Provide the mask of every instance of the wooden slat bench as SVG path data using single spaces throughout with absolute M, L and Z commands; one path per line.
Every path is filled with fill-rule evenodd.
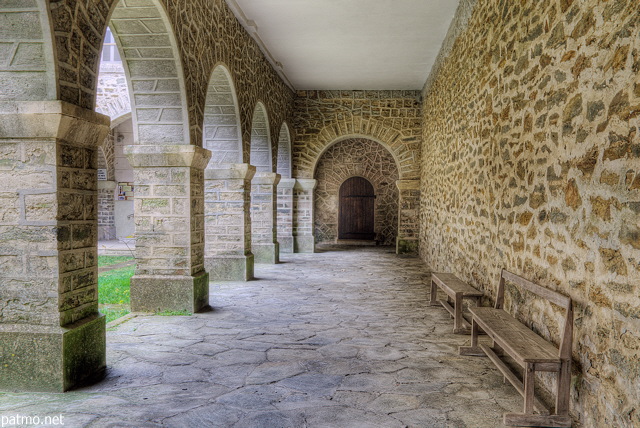
M 483 293 L 460 280 L 454 275 L 450 273 L 431 273 L 431 295 L 430 306 L 442 305 L 451 315 L 454 319 L 454 327 L 453 332 L 456 334 L 468 334 L 470 325 L 463 317 L 463 299 L 466 298 L 474 299 L 478 307 Z M 437 287 L 441 288 L 447 295 L 447 300 L 437 300 Z
M 470 308 L 472 318 L 471 347 L 460 347 L 460 355 L 477 355 L 488 356 L 506 378 L 524 396 L 524 413 L 508 413 L 504 415 L 504 424 L 508 426 L 570 427 L 569 402 L 571 375 L 571 357 L 573 326 L 573 312 L 571 299 L 554 291 L 544 288 L 510 272 L 502 270 L 495 306 Z M 566 313 L 559 349 L 528 328 L 503 309 L 505 281 L 508 281 L 537 295 L 564 309 Z M 555 372 L 557 377 L 555 413 L 551 414 L 544 404 L 535 397 L 534 390 L 535 375 L 536 371 Z M 506 365 L 496 352 L 499 348 L 523 368 L 523 381 Z M 480 328 L 494 341 L 492 347 L 477 342 Z

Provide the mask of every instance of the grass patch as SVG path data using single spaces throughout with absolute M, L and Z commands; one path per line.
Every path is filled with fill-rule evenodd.
M 129 256 L 98 256 L 98 267 L 103 267 L 112 265 L 129 261 L 134 259 L 133 257 Z
M 166 311 L 158 312 L 154 315 L 165 316 L 187 316 L 194 315 L 190 312 L 185 310 L 181 311 Z
M 130 312 L 130 279 L 133 275 L 135 270 L 135 266 L 131 266 L 100 273 L 98 279 L 99 305 L 100 311 L 107 316 L 107 322 L 111 321 L 127 314 Z

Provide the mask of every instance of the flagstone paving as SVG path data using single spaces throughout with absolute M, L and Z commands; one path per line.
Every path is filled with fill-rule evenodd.
M 452 321 L 442 308 L 427 306 L 429 273 L 418 259 L 397 257 L 386 247 L 346 248 L 331 246 L 316 254 L 283 254 L 281 265 L 256 265 L 257 281 L 211 283 L 211 311 L 190 316 L 137 316 L 107 331 L 108 374 L 102 382 L 64 394 L 24 393 L 0 393 L 0 415 L 62 415 L 66 427 L 294 427 L 461 427 L 502 427 L 502 413 L 521 411 L 521 399 L 486 358 L 458 357 L 456 348 L 469 340 L 466 336 L 452 335 Z

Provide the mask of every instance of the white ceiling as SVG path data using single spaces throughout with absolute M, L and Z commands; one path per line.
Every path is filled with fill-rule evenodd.
M 243 25 L 258 42 L 277 69 L 282 66 L 280 71 L 295 89 L 421 89 L 424 84 L 439 51 L 457 7 L 459 0 L 226 0 Z

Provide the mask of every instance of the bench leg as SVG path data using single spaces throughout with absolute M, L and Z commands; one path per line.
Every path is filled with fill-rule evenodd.
M 478 346 L 478 342 L 479 328 L 474 318 L 472 316 L 471 341 L 471 346 L 463 346 L 459 347 L 459 355 L 472 356 L 486 356 L 483 350 Z
M 437 300 L 437 287 L 434 281 L 432 279 L 431 283 L 430 296 L 430 306 L 438 306 L 440 305 Z
M 465 330 L 462 319 L 462 310 L 463 302 L 462 304 L 463 297 L 462 293 L 455 293 L 454 310 L 455 315 L 454 318 L 454 328 L 453 332 L 456 334 L 463 333 L 466 331 Z
M 524 414 L 533 414 L 534 408 L 534 395 L 535 373 L 534 363 L 527 363 L 524 372 Z
M 563 361 L 557 376 L 557 385 L 556 408 L 555 413 L 559 415 L 568 415 L 570 394 L 571 372 L 571 361 Z

